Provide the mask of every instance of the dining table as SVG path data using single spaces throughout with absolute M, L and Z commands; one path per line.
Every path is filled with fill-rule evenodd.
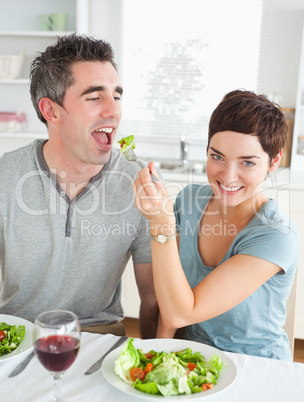
M 304 364 L 235 353 L 226 352 L 236 365 L 237 369 L 237 376 L 234 382 L 220 393 L 211 395 L 206 391 L 196 395 L 195 400 L 211 402 L 299 402 L 304 402 Z M 117 402 L 136 402 L 150 398 L 146 394 L 140 393 L 136 396 L 128 394 L 112 386 L 104 377 L 101 369 L 90 375 L 85 375 L 86 370 L 114 344 L 119 337 L 109 334 L 103 335 L 83 332 L 81 336 L 81 345 L 79 353 L 74 363 L 65 373 L 62 382 L 62 393 L 65 400 L 71 402 L 106 402 L 110 401 Z M 41 365 L 35 355 L 28 365 L 21 373 L 14 377 L 8 377 L 12 370 L 27 356 L 23 354 L 7 361 L 2 361 L 0 365 L 0 399 L 4 401 L 45 402 L 52 400 L 54 393 L 53 379 L 49 372 Z M 181 402 L 185 399 L 191 400 L 191 396 L 179 396 Z M 154 399 L 170 399 L 170 397 L 154 396 Z

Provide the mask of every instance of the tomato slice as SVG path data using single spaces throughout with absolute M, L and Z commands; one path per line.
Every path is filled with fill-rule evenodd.
M 196 368 L 196 364 L 192 362 L 189 362 L 188 364 L 188 368 L 191 372 L 192 371 Z
M 145 357 L 150 360 L 155 356 L 151 353 L 149 352 L 145 354 Z
M 0 342 L 4 341 L 2 340 L 5 339 L 6 335 L 1 329 L 0 331 Z
M 133 367 L 130 371 L 130 375 L 133 381 L 135 381 L 138 377 L 138 379 L 143 380 L 145 377 L 145 373 L 141 368 L 137 367 Z
M 152 370 L 153 369 L 153 365 L 150 361 L 146 366 L 144 371 L 145 373 L 146 374 Z
M 202 386 L 203 390 L 206 391 L 208 389 L 212 389 L 213 387 L 213 383 L 204 383 Z

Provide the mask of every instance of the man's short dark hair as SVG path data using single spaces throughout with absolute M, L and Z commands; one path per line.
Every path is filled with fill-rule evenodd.
M 35 58 L 31 64 L 30 75 L 30 87 L 31 99 L 39 119 L 46 124 L 46 121 L 40 111 L 39 106 L 39 102 L 43 97 L 47 97 L 61 106 L 62 106 L 66 90 L 73 84 L 74 80 L 71 67 L 73 63 L 81 61 L 91 61 L 110 62 L 117 71 L 117 67 L 114 61 L 114 54 L 111 45 L 105 41 L 86 36 L 73 33 L 58 38 L 56 43 L 47 47 L 45 51 Z

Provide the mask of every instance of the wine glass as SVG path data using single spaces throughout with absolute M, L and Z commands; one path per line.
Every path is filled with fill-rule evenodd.
M 80 343 L 80 325 L 77 317 L 73 312 L 62 310 L 54 310 L 41 313 L 36 319 L 34 325 L 33 336 L 34 348 L 37 356 L 41 364 L 50 372 L 54 379 L 55 391 L 53 402 L 62 402 L 61 391 L 61 383 L 64 372 L 72 365 L 76 358 L 79 351 Z

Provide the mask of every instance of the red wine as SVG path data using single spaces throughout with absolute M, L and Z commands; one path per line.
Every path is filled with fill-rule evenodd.
M 34 346 L 37 356 L 42 365 L 49 371 L 58 372 L 65 371 L 72 365 L 76 358 L 79 351 L 80 344 L 79 340 L 71 336 L 59 335 L 52 335 L 45 338 L 41 338 L 36 340 Z

